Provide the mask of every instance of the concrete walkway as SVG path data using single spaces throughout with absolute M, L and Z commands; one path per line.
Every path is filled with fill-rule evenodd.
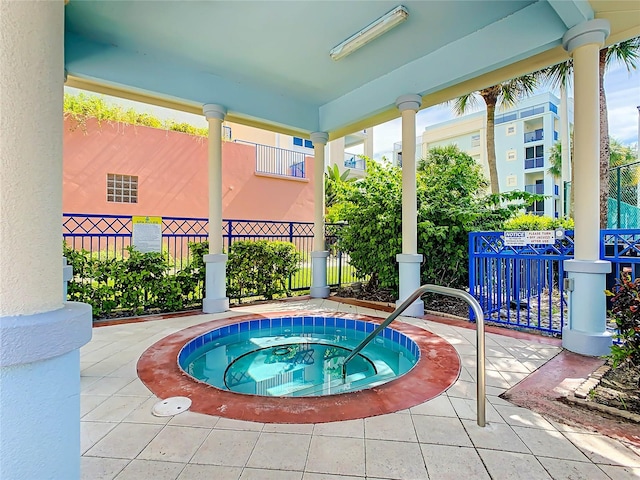
M 556 479 L 640 479 L 640 449 L 599 434 L 562 425 L 497 397 L 559 353 L 560 348 L 491 333 L 487 335 L 487 428 L 475 425 L 475 331 L 420 319 L 404 318 L 407 322 L 433 332 L 448 340 L 456 349 L 463 363 L 460 377 L 450 389 L 434 399 L 405 411 L 364 419 L 321 424 L 267 424 L 239 421 L 188 412 L 172 417 L 153 417 L 150 409 L 158 401 L 136 376 L 136 362 L 144 350 L 165 336 L 192 325 L 241 314 L 289 310 L 317 310 L 325 314 L 345 312 L 384 317 L 385 313 L 326 300 L 306 300 L 236 308 L 224 314 L 202 315 L 94 328 L 92 341 L 81 350 L 81 426 L 82 478 L 86 480 L 116 479 L 121 480 L 228 480 L 255 480 L 456 479 Z

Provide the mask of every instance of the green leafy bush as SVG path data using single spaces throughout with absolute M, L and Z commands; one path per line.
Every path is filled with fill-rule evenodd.
M 202 256 L 208 252 L 208 242 L 190 244 L 191 262 L 178 273 L 172 273 L 166 253 L 142 253 L 129 246 L 124 256 L 99 259 L 86 250 L 76 251 L 63 244 L 63 253 L 74 272 L 74 277 L 68 284 L 68 300 L 92 304 L 94 318 L 101 318 L 116 315 L 138 315 L 151 312 L 173 312 L 197 306 L 205 295 L 205 266 Z M 251 241 L 234 242 L 229 255 L 227 266 L 227 291 L 232 298 L 263 296 L 269 298 L 288 293 L 288 278 L 298 270 L 299 256 L 293 244 L 285 242 Z
M 640 366 L 640 278 L 632 281 L 629 274 L 625 273 L 620 280 L 616 281 L 613 291 L 606 291 L 607 296 L 611 296 L 611 313 L 619 332 L 615 335 L 622 343 L 612 345 L 609 357 L 612 361 L 614 368 L 629 362 L 636 367 Z
M 418 253 L 424 254 L 424 262 L 421 268 L 421 282 L 458 287 L 466 285 L 468 272 L 468 232 L 476 230 L 499 230 L 504 221 L 537 197 L 523 192 L 513 192 L 497 195 L 485 195 L 488 184 L 482 173 L 481 168 L 472 158 L 454 146 L 432 148 L 427 158 L 419 163 L 417 174 L 417 205 Z M 401 172 L 399 168 L 376 162 L 367 162 L 367 177 L 353 184 L 339 186 L 338 201 L 345 203 L 341 212 L 348 224 L 340 231 L 339 243 L 341 250 L 348 252 L 359 276 L 371 275 L 370 282 L 398 293 L 398 267 L 395 256 L 401 252 L 402 225 Z
M 554 230 L 558 228 L 563 228 L 566 230 L 574 230 L 574 224 L 573 219 L 570 218 L 556 219 L 548 217 L 535 215 L 530 213 L 528 214 L 521 214 L 504 222 L 503 229 L 508 231 L 515 230 L 529 231 L 532 230 Z

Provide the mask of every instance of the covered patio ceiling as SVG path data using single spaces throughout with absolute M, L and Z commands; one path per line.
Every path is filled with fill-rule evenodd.
M 368 1 L 125 1 L 69 0 L 65 12 L 65 65 L 68 85 L 202 115 L 202 104 L 215 103 L 227 107 L 229 121 L 306 137 L 312 131 L 326 131 L 332 139 L 394 118 L 400 114 L 393 103 L 401 94 L 416 93 L 423 95 L 423 107 L 434 105 L 463 94 L 568 58 L 560 43 L 566 30 L 591 18 L 605 18 L 612 24 L 608 44 L 640 35 L 640 3 L 626 0 L 572 0 Z M 408 20 L 341 60 L 332 61 L 328 51 L 401 3 L 409 11 Z

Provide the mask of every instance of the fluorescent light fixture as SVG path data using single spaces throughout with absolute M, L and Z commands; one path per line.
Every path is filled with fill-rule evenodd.
M 398 6 L 389 12 L 373 22 L 341 43 L 332 49 L 329 53 L 332 59 L 337 61 L 352 53 L 393 28 L 406 20 L 408 16 L 408 10 L 403 6 Z

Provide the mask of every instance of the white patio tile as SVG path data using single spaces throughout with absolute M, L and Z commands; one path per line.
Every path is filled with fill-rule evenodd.
M 343 437 L 364 438 L 364 419 L 356 419 L 354 420 L 316 424 L 314 426 L 313 435 Z
M 548 472 L 552 478 L 560 480 L 610 480 L 608 476 L 604 473 L 602 469 L 588 461 L 584 462 L 574 461 L 556 458 L 538 457 L 538 459 Z M 625 477 L 619 476 L 610 476 L 613 478 L 622 480 Z M 613 468 L 626 468 L 624 467 L 610 467 Z
M 458 480 L 462 479 L 477 480 L 491 480 L 476 450 L 472 448 L 444 445 L 420 444 L 426 465 L 429 478 L 441 480 Z
M 245 468 L 240 476 L 240 480 L 301 480 L 304 473 L 300 471 L 270 470 L 249 468 Z
M 161 417 L 153 415 L 152 412 L 153 406 L 161 400 L 154 396 L 149 398 L 148 398 L 124 418 L 122 422 L 141 423 L 147 423 L 163 425 L 168 423 L 172 417 L 168 416 Z
M 134 381 L 134 377 L 127 378 L 117 377 L 102 377 L 101 379 L 93 383 L 80 393 L 90 395 L 114 395 L 121 389 L 130 383 Z
M 204 464 L 210 464 L 228 466 L 244 467 L 252 452 L 260 434 L 253 431 L 221 430 L 213 429 L 192 458 L 191 463 Z
M 478 449 L 478 452 L 493 480 L 512 480 L 516 479 L 537 480 L 553 480 L 544 468 L 533 455 L 520 453 L 508 452 L 503 452 L 492 450 Z
M 166 426 L 149 444 L 138 456 L 139 459 L 186 463 L 190 460 L 209 434 L 209 430 L 205 429 L 192 427 Z
M 564 432 L 564 434 L 571 442 L 588 456 L 592 462 L 599 464 L 612 465 L 617 465 L 636 468 L 640 467 L 640 457 L 634 452 L 618 441 L 602 435 L 598 435 Z
M 472 444 L 459 418 L 439 417 L 417 415 L 412 416 L 419 442 L 424 443 L 457 446 L 467 446 L 471 448 Z
M 531 428 L 512 426 L 512 428 L 534 455 L 542 457 L 550 457 L 560 459 L 579 461 L 583 462 L 588 460 L 586 456 L 559 432 L 552 430 L 546 430 L 535 428 Z
M 88 421 L 96 421 L 117 422 L 121 421 L 135 410 L 140 405 L 147 400 L 147 397 L 123 396 L 111 396 L 102 402 L 83 417 L 82 419 Z
M 410 410 L 413 415 L 426 415 L 446 417 L 457 417 L 456 413 L 450 400 L 446 395 L 442 394 L 426 402 L 411 408 Z
M 520 373 L 529 374 L 530 370 L 519 361 L 514 358 L 509 356 L 510 357 L 491 358 L 487 358 L 487 363 L 491 363 L 497 371 L 503 372 Z
M 220 417 L 215 427 L 217 429 L 240 430 L 241 431 L 262 431 L 265 424 L 261 423 L 239 420 L 224 418 Z
M 313 434 L 314 428 L 314 424 L 265 424 L 261 432 L 280 433 L 287 433 L 309 435 Z
M 141 380 L 136 377 L 134 380 L 119 390 L 117 393 L 120 396 L 130 396 L 128 395 L 137 396 L 145 396 L 149 397 L 153 395 L 151 391 L 147 388 Z
M 111 397 L 104 395 L 88 395 L 80 394 L 80 414 L 81 418 L 94 409 L 99 405 Z
M 121 423 L 113 429 L 101 440 L 94 445 L 85 455 L 90 456 L 132 459 L 137 457 L 139 454 L 160 431 L 162 427 L 157 425 L 137 424 L 133 424 Z
M 459 418 L 477 421 L 477 401 L 475 400 L 460 398 L 451 398 L 451 402 Z M 486 421 L 496 423 L 504 423 L 504 420 L 491 403 L 485 400 L 485 411 Z
M 480 427 L 474 422 L 470 420 L 461 420 L 464 426 L 475 447 L 496 450 L 502 450 L 506 452 L 531 453 L 526 446 L 519 438 L 509 425 L 501 423 L 489 423 L 484 427 Z
M 310 435 L 304 435 L 285 433 L 267 433 L 263 432 L 260 436 L 256 445 L 247 463 L 247 467 L 278 470 L 294 470 L 302 472 L 304 470 L 311 437 Z
M 172 417 L 169 421 L 168 425 L 197 427 L 209 429 L 214 428 L 220 417 L 202 414 L 196 412 L 186 411 Z
M 365 476 L 365 448 L 364 439 L 318 436 L 313 435 L 309 449 L 305 471 L 338 475 Z
M 181 471 L 185 468 L 185 464 L 166 461 L 132 460 L 115 478 L 115 480 L 139 480 L 143 479 L 164 480 L 176 480 Z
M 206 479 L 217 480 L 238 480 L 242 472 L 242 468 L 238 467 L 233 467 L 213 465 L 204 465 L 188 464 L 179 476 L 177 480 L 202 480 Z
M 366 475 L 375 477 L 412 480 L 419 480 L 427 478 L 427 474 L 424 462 L 420 448 L 417 443 L 411 443 L 392 441 L 374 440 L 368 439 L 365 441 L 366 447 Z
M 91 366 L 81 369 L 81 375 L 84 376 L 103 377 L 114 371 L 118 369 L 122 366 L 120 362 L 114 362 L 108 359 L 95 363 L 91 364 Z
M 476 386 L 475 382 L 470 382 L 459 380 L 446 391 L 446 395 L 450 398 L 463 398 L 476 399 Z
M 81 480 L 113 480 L 116 476 L 129 462 L 129 460 L 121 459 L 89 457 L 81 457 Z
M 636 468 L 632 467 L 614 466 L 608 465 L 598 465 L 611 479 L 620 480 L 637 480 L 640 476 L 640 467 Z
M 339 475 L 324 474 L 320 473 L 305 472 L 303 475 L 302 480 L 362 480 L 362 477 Z M 368 477 L 369 480 L 376 480 L 371 477 Z
M 80 421 L 81 454 L 85 452 L 92 447 L 117 425 L 117 423 L 99 422 L 88 422 Z
M 410 415 L 398 414 L 390 414 L 367 418 L 364 420 L 365 430 L 365 438 L 370 439 L 387 440 L 391 440 L 409 442 L 417 442 L 417 439 L 413 423 Z
M 554 426 L 541 415 L 530 410 L 510 404 L 511 405 L 497 405 L 494 407 L 508 425 L 550 430 L 555 430 Z

